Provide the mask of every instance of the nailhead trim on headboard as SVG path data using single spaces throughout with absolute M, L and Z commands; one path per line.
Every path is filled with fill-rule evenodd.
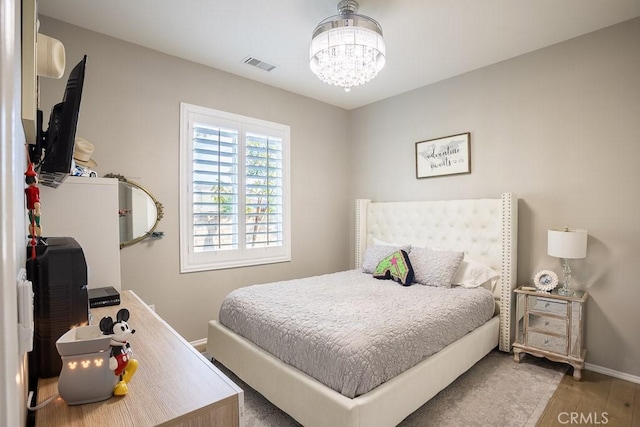
M 367 199 L 356 199 L 355 220 L 355 268 L 361 268 L 364 254 L 367 243 L 366 222 L 367 212 L 367 208 L 371 201 Z
M 502 262 L 501 275 L 502 279 L 500 308 L 502 312 L 509 313 L 513 313 L 514 305 L 512 301 L 513 290 L 516 286 L 517 256 L 517 199 L 510 193 L 502 193 Z M 500 321 L 500 331 L 499 350 L 506 352 L 510 352 L 513 339 L 511 315 L 507 316 L 501 316 Z

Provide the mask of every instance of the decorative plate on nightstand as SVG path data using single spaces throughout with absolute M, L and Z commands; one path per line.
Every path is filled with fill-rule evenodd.
M 556 288 L 559 282 L 557 274 L 555 272 L 548 270 L 541 270 L 535 274 L 534 279 L 534 284 L 538 290 L 547 292 L 552 290 Z

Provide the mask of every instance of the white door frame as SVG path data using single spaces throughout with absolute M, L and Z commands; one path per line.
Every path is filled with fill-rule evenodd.
M 24 150 L 25 139 L 20 116 L 21 107 L 20 46 L 21 23 L 20 2 L 16 0 L 0 0 L 0 425 L 9 426 L 20 426 L 25 424 L 26 417 L 25 398 L 28 379 L 25 370 L 25 357 L 18 354 L 18 336 L 16 280 L 20 266 L 24 266 L 26 259 L 26 241 L 23 173 L 26 156 Z

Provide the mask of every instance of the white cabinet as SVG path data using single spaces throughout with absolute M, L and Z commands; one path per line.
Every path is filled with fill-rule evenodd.
M 73 237 L 82 247 L 88 267 L 88 288 L 95 288 L 111 286 L 118 290 L 121 290 L 118 201 L 118 180 L 114 178 L 94 178 L 70 176 L 56 189 L 40 185 L 41 213 L 41 223 L 44 237 Z

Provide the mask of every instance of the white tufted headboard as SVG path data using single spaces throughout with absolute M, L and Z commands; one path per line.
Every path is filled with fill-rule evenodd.
M 356 200 L 356 209 L 355 260 L 356 268 L 360 268 L 366 248 L 373 243 L 374 238 L 393 243 L 460 251 L 464 251 L 466 255 L 491 267 L 501 273 L 494 294 L 499 301 L 500 309 L 500 350 L 509 352 L 513 341 L 511 314 L 513 306 L 512 299 L 512 291 L 516 287 L 517 219 L 517 198 L 510 193 L 503 193 L 500 199 L 478 199 L 434 201 L 378 202 L 362 199 Z

